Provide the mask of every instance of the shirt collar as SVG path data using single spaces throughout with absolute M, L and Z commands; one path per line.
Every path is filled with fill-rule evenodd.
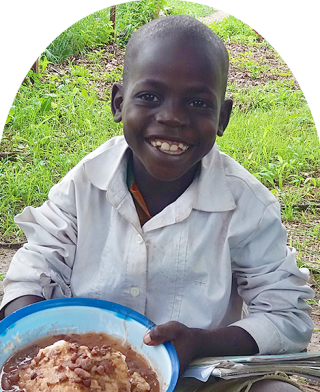
M 95 151 L 93 157 L 88 156 L 89 159 L 84 163 L 84 169 L 88 179 L 97 188 L 107 192 L 107 198 L 116 208 L 128 194 L 128 189 L 126 184 L 127 176 L 127 165 L 129 154 L 128 146 L 124 138 L 120 136 L 112 139 L 101 146 Z
M 222 160 L 222 156 L 216 144 L 202 160 L 200 176 L 198 178 L 197 190 L 194 196 L 193 208 L 196 209 L 209 212 L 219 212 L 232 210 L 236 208 L 236 204 L 233 195 L 229 186 L 225 172 L 225 169 Z
M 96 187 L 107 192 L 109 201 L 117 207 L 128 194 L 128 189 L 126 183 L 128 155 L 129 151 L 126 143 L 124 137 L 120 136 L 115 138 L 99 147 L 98 149 L 88 156 L 88 160 L 84 163 L 84 167 L 87 177 L 92 184 Z M 209 153 L 202 159 L 200 175 L 194 181 L 187 190 L 188 196 L 193 199 L 192 208 L 203 211 L 212 212 L 219 212 L 232 210 L 236 208 L 236 204 L 228 184 L 221 156 L 216 144 Z

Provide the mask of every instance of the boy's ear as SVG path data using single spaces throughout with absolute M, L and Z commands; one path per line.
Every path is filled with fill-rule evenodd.
M 231 99 L 227 99 L 223 101 L 220 112 L 219 126 L 217 134 L 218 136 L 222 136 L 229 122 L 230 117 L 232 109 L 233 103 L 233 102 Z
M 115 123 L 116 122 L 121 122 L 122 120 L 122 113 L 123 93 L 123 85 L 119 83 L 114 83 L 112 90 L 111 108 Z

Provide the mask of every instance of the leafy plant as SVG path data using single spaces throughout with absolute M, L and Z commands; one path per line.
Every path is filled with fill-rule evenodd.
M 235 108 L 245 112 L 252 110 L 262 109 L 266 111 L 272 110 L 279 106 L 287 109 L 285 110 L 297 109 L 300 107 L 305 106 L 306 101 L 301 90 L 296 88 L 292 85 L 291 80 L 283 80 L 279 81 L 270 81 L 264 84 L 247 88 L 244 94 L 244 89 L 231 85 L 228 86 L 227 95 L 234 100 Z M 286 117 L 287 120 L 294 120 L 295 126 L 299 125 L 303 121 L 309 120 L 311 116 L 307 116 L 296 113 L 288 114 Z M 258 72 L 262 73 L 266 70 L 260 68 Z
M 204 5 L 188 2 L 173 0 L 167 4 L 166 0 L 141 0 L 118 4 L 116 8 L 116 32 L 113 31 L 112 24 L 110 20 L 110 8 L 103 9 L 84 18 L 72 25 L 56 38 L 44 51 L 41 56 L 41 59 L 47 58 L 47 61 L 57 65 L 70 56 L 79 53 L 84 53 L 90 47 L 102 45 L 112 40 L 115 32 L 117 44 L 121 45 L 125 45 L 133 32 L 142 25 L 159 16 L 160 10 L 164 11 L 166 6 L 170 13 L 175 14 L 186 14 L 195 17 L 199 17 L 207 15 L 214 12 L 213 8 Z
M 61 34 L 46 48 L 41 57 L 42 58 L 46 57 L 51 62 L 55 64 L 60 63 L 69 56 L 78 53 L 84 53 L 88 47 L 101 45 L 108 42 L 113 39 L 112 36 L 113 32 L 112 23 L 110 20 L 110 8 L 107 8 L 94 13 L 82 19 L 67 29 Z
M 187 15 L 195 18 L 199 18 L 204 17 L 213 13 L 217 11 L 211 7 L 201 4 L 186 1 L 174 0 L 166 0 L 165 10 L 167 14 L 178 15 Z
M 260 62 L 256 60 L 249 57 L 250 55 L 250 51 L 246 57 L 242 56 L 234 57 L 230 59 L 230 63 L 231 63 L 237 68 L 241 70 L 246 70 L 249 72 L 252 79 L 256 79 L 260 77 L 260 75 L 268 69 L 268 66 L 260 64 Z
M 142 0 L 140 1 L 136 1 L 124 3 L 117 5 L 116 12 L 116 27 L 117 43 L 120 45 L 125 45 L 128 41 L 132 33 L 141 26 L 146 23 L 147 23 L 153 19 L 158 17 L 160 11 L 164 8 L 165 4 L 165 0 Z
M 9 113 L 7 117 L 6 124 L 7 124 L 13 119 L 15 111 L 15 107 L 14 105 L 12 106 L 11 107 L 9 111 Z
M 230 16 L 219 22 L 215 21 L 209 27 L 225 42 L 232 42 L 246 44 L 256 44 L 258 41 L 258 37 L 256 33 L 252 30 L 253 29 L 238 19 L 232 16 Z

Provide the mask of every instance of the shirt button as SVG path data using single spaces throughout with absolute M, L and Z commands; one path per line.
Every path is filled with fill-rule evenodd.
M 136 238 L 136 242 L 140 244 L 143 243 L 143 239 L 141 235 L 138 234 Z
M 140 291 L 138 287 L 131 287 L 131 288 L 130 292 L 133 297 L 135 297 L 139 295 Z

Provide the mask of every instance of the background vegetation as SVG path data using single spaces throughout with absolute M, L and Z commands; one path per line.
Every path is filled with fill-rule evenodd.
M 29 72 L 19 90 L 9 113 L 1 144 L 2 158 L 0 162 L 1 211 L 0 230 L 2 242 L 15 242 L 24 240 L 23 234 L 13 222 L 13 216 L 18 213 L 27 205 L 39 206 L 46 200 L 49 189 L 56 182 L 85 155 L 109 138 L 122 132 L 120 125 L 113 122 L 109 105 L 111 84 L 121 79 L 122 67 L 121 59 L 129 36 L 137 28 L 157 16 L 158 12 L 189 15 L 201 18 L 215 11 L 211 8 L 193 3 L 171 0 L 145 0 L 117 5 L 117 24 L 114 38 L 110 18 L 110 9 L 102 10 L 83 19 L 62 33 L 41 55 L 39 73 Z M 289 237 L 290 243 L 302 251 L 299 261 L 301 266 L 309 263 L 308 259 L 319 262 L 319 256 L 312 245 L 320 240 L 320 146 L 314 123 L 306 101 L 297 83 L 278 55 L 265 40 L 261 40 L 251 28 L 231 16 L 224 20 L 210 25 L 226 44 L 231 56 L 231 64 L 235 77 L 230 80 L 227 93 L 234 101 L 233 115 L 224 137 L 217 141 L 221 149 L 236 159 L 268 187 L 279 199 L 282 205 L 283 219 L 298 225 L 296 232 L 301 235 Z M 312 270 L 318 275 L 318 265 L 312 264 Z M 245 78 L 245 83 L 240 84 L 239 73 Z M 273 58 L 270 63 L 265 53 Z
M 110 20 L 110 8 L 106 8 L 90 15 L 82 19 L 67 29 L 54 40 L 42 54 L 42 58 L 46 57 L 48 61 L 56 64 L 60 63 L 71 55 L 77 53 L 85 53 L 90 47 L 99 46 L 113 40 L 113 32 L 112 23 Z M 144 24 L 156 17 L 158 17 L 160 10 L 162 14 L 183 14 L 195 17 L 202 17 L 214 12 L 213 8 L 207 6 L 194 3 L 177 0 L 144 0 L 120 4 L 116 6 L 116 20 L 115 39 L 118 44 L 124 46 L 127 42 L 131 33 Z

